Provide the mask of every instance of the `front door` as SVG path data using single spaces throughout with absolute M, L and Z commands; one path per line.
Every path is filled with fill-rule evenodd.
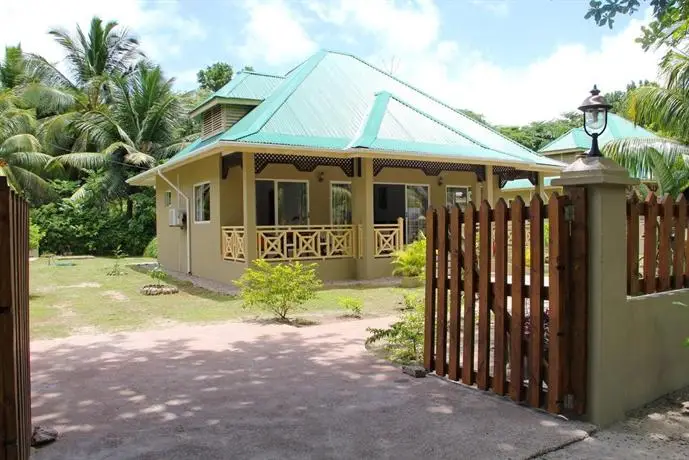
M 429 186 L 425 185 L 405 185 L 406 193 L 405 225 L 406 229 L 405 242 L 408 243 L 417 239 L 421 232 L 425 232 L 425 215 L 429 205 Z
M 419 232 L 425 230 L 425 213 L 429 205 L 429 187 L 425 185 L 383 184 L 374 184 L 374 224 L 396 224 L 399 217 L 405 218 L 405 229 L 404 242 L 408 243 L 418 238 Z

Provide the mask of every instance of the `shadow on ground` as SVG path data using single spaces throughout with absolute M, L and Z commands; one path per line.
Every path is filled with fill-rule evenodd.
M 35 342 L 32 350 L 33 422 L 57 428 L 62 434 L 56 443 L 36 451 L 34 459 L 196 459 L 257 458 L 523 458 L 585 436 L 585 426 L 566 422 L 518 406 L 495 397 L 433 378 L 413 379 L 364 351 L 363 344 L 366 326 L 381 327 L 381 319 L 297 329 L 287 326 L 230 323 L 222 325 L 189 327 L 95 337 L 74 337 L 66 340 Z

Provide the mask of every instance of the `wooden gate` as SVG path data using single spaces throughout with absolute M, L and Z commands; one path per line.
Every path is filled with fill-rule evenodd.
M 0 409 L 0 460 L 29 459 L 31 435 L 29 352 L 29 321 L 28 270 L 29 256 L 28 231 L 29 223 L 27 202 L 12 192 L 9 188 L 5 177 L 0 177 Z
M 424 366 L 438 375 L 502 395 L 507 395 L 516 402 L 557 413 L 584 414 L 586 394 L 587 254 L 586 190 L 576 188 L 567 196 L 552 195 L 547 205 L 536 195 L 528 207 L 519 196 L 508 205 L 501 198 L 493 210 L 486 201 L 477 210 L 471 202 L 464 211 L 456 207 L 448 211 L 444 208 L 430 210 L 427 214 L 426 310 L 425 323 Z

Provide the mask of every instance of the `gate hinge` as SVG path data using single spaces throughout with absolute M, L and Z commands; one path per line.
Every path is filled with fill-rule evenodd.
M 574 205 L 570 204 L 564 206 L 564 213 L 565 221 L 570 222 L 574 221 Z

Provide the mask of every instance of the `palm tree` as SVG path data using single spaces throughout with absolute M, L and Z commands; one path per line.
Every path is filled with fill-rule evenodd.
M 689 185 L 689 129 L 689 55 L 676 49 L 666 55 L 660 65 L 660 72 L 665 81 L 663 86 L 643 86 L 630 93 L 627 115 L 638 123 L 652 127 L 664 136 L 656 138 L 628 138 L 608 143 L 603 150 L 604 154 L 612 158 L 638 177 L 652 177 L 659 182 L 659 194 L 669 193 L 675 197 L 686 190 Z
M 127 198 L 133 190 L 124 182 L 127 178 L 148 168 L 179 150 L 185 143 L 176 142 L 175 135 L 182 112 L 179 96 L 172 89 L 173 79 L 166 79 L 159 67 L 142 60 L 129 75 L 119 75 L 112 78 L 111 104 L 85 113 L 72 123 L 78 135 L 91 140 L 96 149 L 64 154 L 56 157 L 55 161 L 75 168 L 102 172 L 99 188 L 105 199 L 117 199 L 126 198 L 130 207 L 132 202 Z M 75 195 L 83 195 L 87 190 L 82 187 Z

